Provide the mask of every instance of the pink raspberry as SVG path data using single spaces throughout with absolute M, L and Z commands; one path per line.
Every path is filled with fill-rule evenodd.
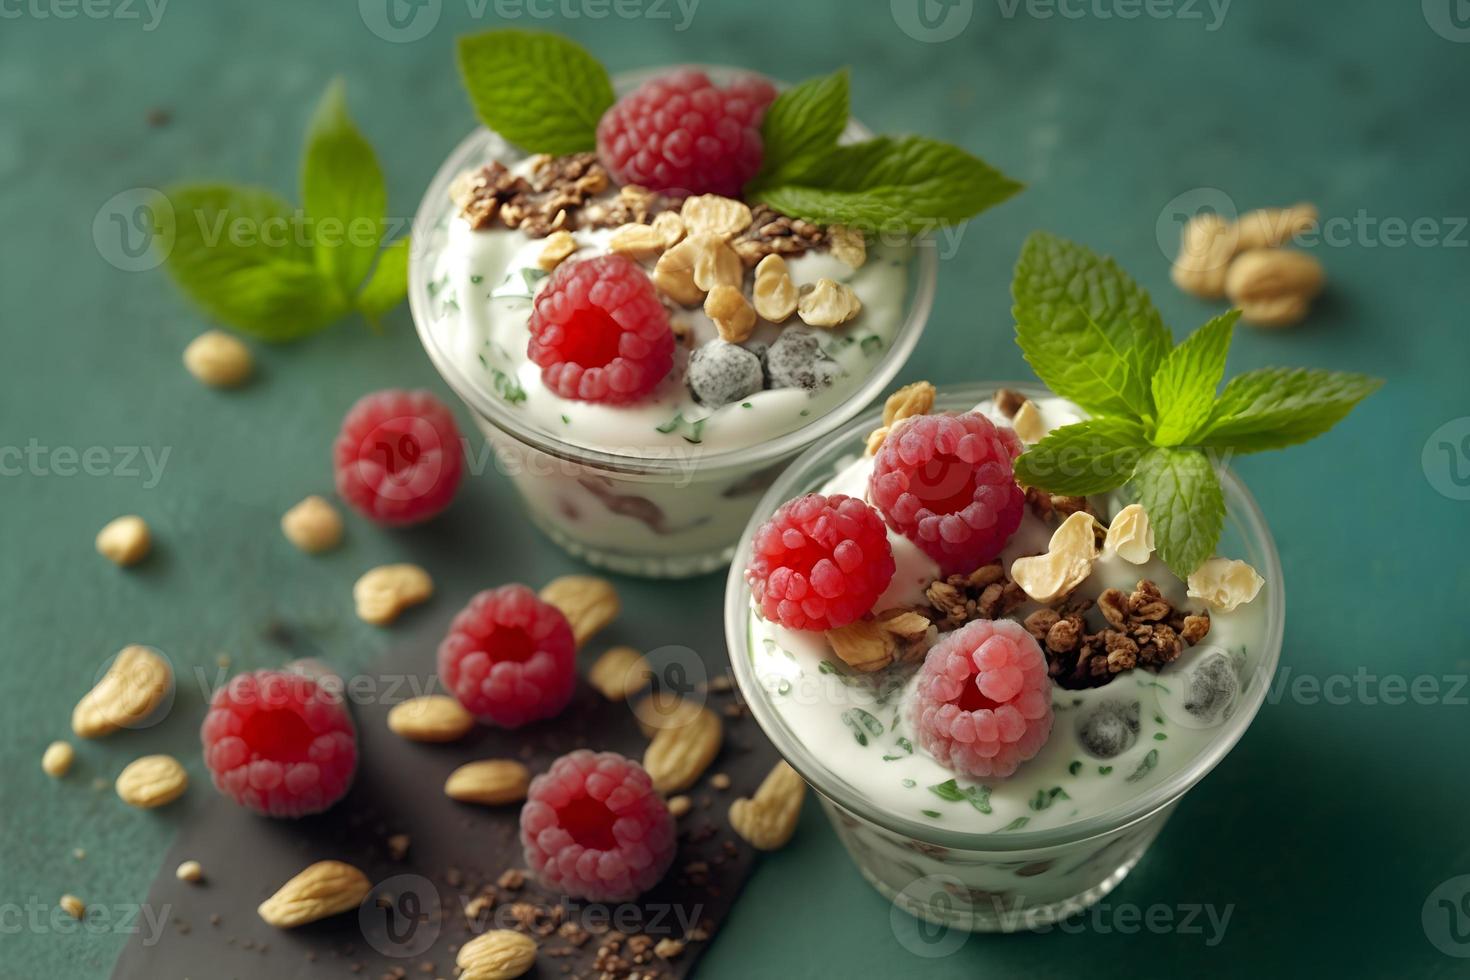
M 941 763 L 958 774 L 974 779 L 1010 776 L 1020 764 L 1035 756 L 1050 735 L 1053 719 L 1046 659 L 1034 638 L 1019 624 L 1010 620 L 978 620 L 944 637 L 928 652 L 919 673 L 910 713 L 921 746 Z
M 550 390 L 564 398 L 624 405 L 642 398 L 654 390 L 672 368 L 675 342 L 666 310 L 644 270 L 625 256 L 613 254 L 560 264 L 537 295 L 530 321 L 529 359 L 542 368 L 542 380 Z
M 598 157 L 618 181 L 673 195 L 716 194 L 733 198 L 739 196 L 742 188 L 761 168 L 763 149 L 760 127 L 764 113 L 777 94 L 773 85 L 756 76 L 744 76 L 721 90 L 701 71 L 683 68 L 651 80 L 617 102 L 602 116 L 597 129 Z
M 532 780 L 520 817 L 520 832 L 527 864 L 549 886 L 575 898 L 606 902 L 631 900 L 657 884 L 673 861 L 677 845 L 673 818 L 646 771 L 637 763 L 611 752 L 595 753 L 583 748 L 557 759 L 546 772 Z
M 914 416 L 894 426 L 876 456 L 869 486 L 869 497 L 890 525 L 937 562 L 945 575 L 967 573 L 996 558 L 1021 522 L 1025 496 L 1013 477 L 1013 460 L 1020 447 L 1012 430 L 999 428 L 982 414 Z
M 365 395 L 347 413 L 334 446 L 333 454 L 338 494 L 366 517 L 382 525 L 407 525 L 424 521 L 443 511 L 452 501 L 464 471 L 460 434 L 450 410 L 429 392 L 389 389 Z
M 894 576 L 895 564 L 885 528 L 879 515 L 863 501 L 842 495 L 811 494 L 785 503 L 755 534 L 747 579 L 764 616 L 789 628 L 803 630 L 823 630 L 843 627 L 869 613 Z
M 485 722 L 509 729 L 558 715 L 571 699 L 576 682 L 574 637 L 565 615 L 524 585 L 512 584 L 478 593 L 455 618 L 437 652 L 440 678 L 466 709 Z
M 357 762 L 356 730 L 340 694 L 324 690 L 314 679 L 291 672 L 264 670 L 238 675 L 216 692 L 201 729 L 204 758 L 216 788 L 250 810 L 272 817 L 298 817 L 325 811 L 345 795 L 352 782 Z

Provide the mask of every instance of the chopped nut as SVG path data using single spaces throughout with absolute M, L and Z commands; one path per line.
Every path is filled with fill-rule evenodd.
M 1187 596 L 1202 599 L 1214 609 L 1224 612 L 1231 612 L 1240 605 L 1253 601 L 1264 584 L 1264 579 L 1249 565 L 1243 561 L 1212 557 L 1187 577 Z
M 41 764 L 44 772 L 54 778 L 60 778 L 66 775 L 74 762 L 75 752 L 70 743 L 63 741 L 53 741 L 44 751 Z
M 652 229 L 659 235 L 665 249 L 672 247 L 685 237 L 687 228 L 684 221 L 677 212 L 669 211 L 664 211 L 655 216 L 651 224 Z
M 370 570 L 356 581 L 353 591 L 357 614 L 362 620 L 374 625 L 386 625 L 394 621 L 405 608 L 425 602 L 431 597 L 433 590 L 432 580 L 424 569 L 411 563 L 380 566 Z
M 630 223 L 618 228 L 609 239 L 608 246 L 610 251 L 640 261 L 651 260 L 667 249 L 671 243 L 667 242 L 664 234 L 654 226 L 634 223 Z
M 860 268 L 866 262 L 866 240 L 862 230 L 842 225 L 831 225 L 827 230 L 831 251 L 834 257 L 853 269 Z
M 126 515 L 109 522 L 97 535 L 95 544 L 98 552 L 119 566 L 125 567 L 137 564 L 147 556 L 151 548 L 151 535 L 147 523 L 138 515 Z
M 176 879 L 191 883 L 197 883 L 202 881 L 204 877 L 202 865 L 196 860 L 187 860 L 178 865 L 176 869 Z
M 1132 564 L 1141 565 L 1148 562 L 1154 550 L 1154 533 L 1146 513 L 1139 504 L 1131 504 L 1118 511 L 1108 528 L 1103 547 L 1103 556 L 1115 554 Z
M 708 234 L 727 240 L 746 230 L 752 224 L 753 216 L 750 208 L 742 202 L 712 194 L 688 197 L 681 208 L 681 217 L 690 234 Z
M 545 271 L 550 272 L 578 249 L 579 244 L 569 231 L 561 230 L 553 233 L 546 238 L 545 243 L 538 257 L 538 266 Z
M 1049 604 L 1068 594 L 1090 575 L 1098 550 L 1095 529 L 1098 523 L 1089 513 L 1077 512 L 1068 517 L 1052 535 L 1047 554 L 1041 556 L 1018 558 L 1011 565 L 1010 576 L 1033 600 Z
M 803 286 L 799 289 L 798 314 L 803 322 L 811 326 L 830 328 L 849 322 L 861 312 L 862 306 L 861 301 L 850 287 L 823 276 L 816 283 Z
M 907 418 L 929 414 L 932 410 L 936 395 L 936 388 L 929 381 L 918 381 L 905 386 L 897 390 L 886 399 L 882 418 L 885 426 L 891 426 Z
M 1262 327 L 1283 327 L 1297 323 L 1305 317 L 1312 301 L 1323 289 L 1325 278 L 1321 264 L 1313 256 L 1298 251 L 1282 249 L 1256 249 L 1240 254 L 1230 267 L 1225 286 L 1230 302 L 1241 309 L 1241 319 Z
M 289 929 L 357 908 L 372 890 L 372 884 L 358 868 L 340 861 L 321 861 L 309 866 L 287 882 L 273 895 L 258 907 L 258 914 L 267 924 L 284 929 Z
M 798 309 L 799 293 L 790 276 L 786 260 L 779 255 L 772 254 L 763 258 L 756 267 L 753 293 L 755 310 L 763 319 L 776 324 L 786 321 Z
M 661 958 L 668 960 L 678 957 L 685 950 L 685 942 L 670 937 L 666 937 L 659 940 L 654 947 L 654 953 Z
M 994 397 L 995 408 L 1002 413 L 1005 417 L 1013 419 L 1021 407 L 1027 400 L 1025 396 L 1014 389 L 998 389 Z
M 886 440 L 890 430 L 890 426 L 880 426 L 872 431 L 868 437 L 865 446 L 865 454 L 869 456 L 876 455 Z
M 400 833 L 389 836 L 386 842 L 390 856 L 394 861 L 402 861 L 408 855 L 411 844 L 411 839 L 409 835 Z
M 705 291 L 696 284 L 694 277 L 695 260 L 698 250 L 691 238 L 687 237 L 679 243 L 663 252 L 656 264 L 651 277 L 656 287 L 676 303 L 686 306 L 696 306 L 703 302 Z
M 693 279 L 698 288 L 706 292 L 721 284 L 740 289 L 744 278 L 744 269 L 739 257 L 723 239 L 707 233 L 691 232 L 681 245 L 689 244 L 694 258 Z
M 888 666 L 894 661 L 897 645 L 894 637 L 873 620 L 861 619 L 840 628 L 826 630 L 825 635 L 835 654 L 848 666 L 860 672 L 875 672 Z
M 768 206 L 761 204 L 753 208 L 751 226 L 743 231 L 731 244 L 746 266 L 754 266 L 768 255 L 796 256 L 825 243 L 827 236 L 824 230 L 808 222 L 777 213 Z
M 704 311 L 715 324 L 722 339 L 731 343 L 742 343 L 751 336 L 756 322 L 756 313 L 739 288 L 721 283 L 713 286 L 709 291 L 704 304 Z
M 731 787 L 731 779 L 727 773 L 717 773 L 710 777 L 710 783 L 711 787 L 717 790 L 725 790 Z
M 58 904 L 68 915 L 77 920 L 84 920 L 86 913 L 86 907 L 84 902 L 76 896 L 69 894 L 63 894 L 60 899 Z
M 1033 401 L 1026 399 L 1013 415 L 1013 428 L 1019 438 L 1027 445 L 1033 445 L 1045 438 L 1049 430 L 1042 418 L 1041 413 Z
M 325 499 L 316 495 L 310 495 L 287 511 L 281 519 L 281 527 L 284 535 L 291 543 L 304 552 L 314 554 L 331 550 L 339 544 L 343 535 L 343 521 L 337 509 Z
M 249 379 L 253 370 L 253 359 L 248 347 L 237 338 L 222 331 L 210 330 L 195 338 L 185 349 L 183 359 L 186 369 L 197 379 L 207 385 L 218 387 L 231 387 L 239 385 Z
M 609 649 L 596 660 L 588 672 L 588 682 L 610 701 L 624 701 L 647 686 L 652 676 L 652 669 L 642 654 L 636 649 L 626 646 L 616 646 Z

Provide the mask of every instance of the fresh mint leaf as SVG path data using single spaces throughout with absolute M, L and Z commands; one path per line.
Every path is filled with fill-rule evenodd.
M 1134 472 L 1132 486 L 1153 527 L 1158 552 L 1170 569 L 1182 580 L 1213 554 L 1223 528 L 1224 502 L 1217 474 L 1210 459 L 1201 451 L 1159 447 L 1140 457 Z
M 1209 321 L 1169 353 L 1151 380 L 1151 390 L 1157 413 L 1157 419 L 1152 439 L 1159 446 L 1171 446 L 1186 443 L 1209 418 L 1215 402 L 1216 390 L 1223 378 L 1233 327 L 1240 315 L 1238 310 L 1228 312 Z
M 346 297 L 352 297 L 372 270 L 379 251 L 387 200 L 384 179 L 372 147 L 355 126 L 347 111 L 344 82 L 339 77 L 329 85 L 308 126 L 301 173 L 302 204 L 311 225 L 311 237 L 316 264 Z
M 1070 399 L 1094 415 L 1121 415 L 1140 420 L 1150 419 L 1154 410 L 1150 381 L 1170 349 L 1172 339 L 1147 293 L 1110 259 L 1051 234 L 1036 232 L 1027 240 L 1016 269 L 1013 285 L 1013 314 L 1017 322 L 1017 343 L 1038 377 L 1059 395 Z
M 782 167 L 803 157 L 833 147 L 849 122 L 849 76 L 845 68 L 832 74 L 805 81 L 781 93 L 768 108 L 762 122 L 763 166 L 753 186 L 771 183 L 770 178 L 779 173 Z
M 833 147 L 806 156 L 781 168 L 780 183 L 763 185 L 749 195 L 753 201 L 766 203 L 777 211 L 821 225 L 844 224 L 870 231 L 921 233 L 939 226 L 960 223 L 1016 194 L 1022 186 L 959 147 L 915 136 L 900 138 L 880 137 L 860 143 Z
M 183 292 L 208 314 L 267 341 L 295 340 L 326 326 L 349 311 L 346 298 L 315 264 L 310 249 L 302 240 L 290 204 L 266 190 L 225 185 L 192 185 L 175 188 L 167 194 L 174 214 L 173 247 L 165 267 Z
M 1383 386 L 1381 380 L 1358 374 L 1309 369 L 1265 368 L 1237 376 L 1224 387 L 1198 443 L 1206 448 L 1243 453 L 1282 448 L 1308 441 L 1329 430 L 1362 400 Z
M 408 261 L 411 244 L 409 238 L 405 237 L 394 242 L 381 253 L 371 276 L 356 297 L 356 305 L 366 319 L 376 327 L 381 318 L 401 302 L 406 292 L 408 273 Z
M 1020 483 L 1056 494 L 1072 496 L 1086 496 L 1113 490 L 1130 480 L 1139 459 L 1150 448 L 1143 427 L 1132 420 L 1113 417 L 1101 417 L 1055 429 L 1015 461 L 1015 476 Z
M 616 98 L 605 68 L 582 47 L 555 34 L 509 29 L 498 29 L 458 39 L 458 60 L 462 78 L 477 115 L 486 126 L 528 152 L 560 155 L 596 149 L 596 124 Z

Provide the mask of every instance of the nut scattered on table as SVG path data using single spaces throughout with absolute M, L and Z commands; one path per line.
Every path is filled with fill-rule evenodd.
M 454 698 L 443 695 L 427 695 L 409 699 L 393 706 L 388 712 L 387 723 L 390 730 L 407 740 L 432 743 L 445 743 L 459 740 L 471 731 L 475 723 L 474 717 Z
M 231 387 L 240 385 L 249 379 L 253 372 L 253 358 L 248 347 L 236 337 L 219 330 L 210 330 L 198 336 L 184 349 L 183 360 L 187 370 L 202 383 L 217 387 Z
M 95 738 L 134 725 L 150 716 L 168 696 L 173 684 L 173 671 L 167 660 L 150 648 L 131 644 L 119 653 L 101 679 L 77 704 L 72 713 L 72 729 L 81 738 Z
M 142 517 L 135 515 L 125 515 L 111 521 L 101 529 L 96 538 L 96 549 L 100 554 L 121 567 L 132 566 L 142 561 L 151 550 L 151 535 L 149 527 Z
M 666 795 L 687 790 L 695 783 L 719 753 L 723 737 L 723 726 L 719 717 L 705 707 L 700 707 L 685 724 L 657 729 L 644 755 L 643 764 L 658 791 Z
M 731 804 L 728 815 L 731 826 L 743 839 L 759 850 L 775 850 L 785 845 L 795 832 L 806 790 L 806 784 L 800 775 L 783 760 L 774 767 L 751 798 L 741 798 Z
M 652 676 L 652 669 L 642 654 L 636 649 L 626 646 L 616 646 L 609 649 L 596 660 L 588 671 L 588 682 L 610 701 L 624 701 L 647 686 Z
M 187 789 L 189 781 L 187 772 L 177 760 L 170 755 L 158 754 L 141 757 L 125 767 L 118 777 L 115 786 L 117 794 L 128 805 L 142 809 L 154 809 L 168 804 L 179 798 Z
M 43 754 L 41 763 L 43 771 L 49 776 L 59 779 L 68 773 L 75 759 L 75 752 L 70 743 L 58 740 L 50 743 Z
M 526 798 L 531 776 L 525 765 L 513 760 L 496 759 L 475 761 L 461 766 L 450 774 L 444 788 L 447 796 L 461 802 L 493 806 L 520 802 Z
M 340 861 L 328 860 L 312 864 L 287 882 L 273 895 L 258 907 L 258 914 L 267 924 L 280 928 L 289 929 L 357 908 L 372 890 L 372 884 L 358 868 Z
M 178 865 L 175 873 L 178 880 L 190 883 L 200 883 L 204 877 L 202 865 L 197 860 L 187 860 Z
M 343 535 L 343 521 L 338 509 L 319 495 L 310 495 L 288 510 L 281 519 L 281 528 L 286 538 L 301 551 L 312 554 L 325 552 L 334 548 L 341 542 Z
M 1284 327 L 1300 322 L 1309 313 L 1311 302 L 1322 291 L 1326 277 L 1319 261 L 1306 253 L 1285 249 L 1256 249 L 1240 254 L 1231 265 L 1226 280 L 1226 292 L 1232 304 L 1241 309 L 1241 319 L 1262 327 Z
M 528 972 L 536 960 L 537 944 L 533 939 L 521 933 L 510 930 L 490 930 L 468 941 L 458 950 L 455 963 L 461 969 L 460 980 L 513 980 Z
M 357 614 L 364 621 L 374 625 L 386 625 L 395 621 L 404 609 L 427 601 L 433 595 L 433 584 L 428 572 L 416 565 L 404 563 L 376 567 L 363 575 L 354 585 L 353 593 Z
M 538 593 L 542 600 L 558 608 L 566 617 L 572 629 L 576 644 L 579 649 L 593 636 L 612 623 L 622 610 L 618 593 L 611 583 L 599 577 L 584 575 L 569 575 L 560 577 L 546 584 Z

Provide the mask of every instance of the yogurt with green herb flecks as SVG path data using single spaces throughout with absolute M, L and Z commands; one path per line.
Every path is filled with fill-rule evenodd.
M 538 261 L 547 242 L 499 225 L 477 231 L 459 216 L 450 216 L 437 253 L 430 256 L 430 303 L 436 340 L 470 378 L 536 428 L 555 439 L 582 447 L 636 458 L 697 445 L 705 452 L 727 451 L 757 444 L 804 426 L 850 398 L 888 351 L 905 319 L 914 249 L 907 245 L 872 245 L 862 266 L 853 269 L 826 251 L 812 251 L 787 259 L 790 275 L 798 286 L 826 278 L 848 285 L 862 302 L 862 311 L 850 323 L 820 333 L 823 353 L 831 360 L 830 382 L 813 389 L 769 386 L 731 403 L 712 407 L 697 400 L 686 381 L 691 352 L 718 340 L 717 327 L 702 309 L 676 307 L 670 317 L 688 329 L 688 337 L 677 348 L 673 370 L 648 398 L 627 406 L 568 400 L 550 391 L 541 383 L 541 369 L 527 358 L 532 300 L 547 278 Z M 784 330 L 803 327 L 795 315 L 781 325 L 758 319 L 753 335 L 740 346 L 760 353 L 779 338 Z M 568 262 L 606 253 L 612 229 L 585 229 L 572 231 L 579 247 Z M 752 279 L 747 271 L 745 291 L 748 298 Z
M 748 615 L 749 650 L 755 675 L 786 726 L 824 765 L 877 808 L 952 831 L 997 833 L 1060 827 L 1106 811 L 1141 794 L 1187 766 L 1212 744 L 1223 722 L 1231 716 L 1264 651 L 1268 582 L 1259 596 L 1229 612 L 1211 611 L 1211 628 L 1206 638 L 1156 674 L 1142 669 L 1124 672 L 1102 687 L 1079 690 L 1052 687 L 1054 727 L 1042 750 L 1008 778 L 974 782 L 949 771 L 915 744 L 906 715 L 916 681 L 916 664 L 863 675 L 846 668 L 820 632 L 793 631 L 762 618 L 752 605 Z M 1075 595 L 1095 599 L 1109 587 L 1131 592 L 1141 579 L 1151 579 L 1175 607 L 1193 612 L 1206 606 L 1186 596 L 1186 586 L 1156 556 L 1139 566 L 1113 554 L 1101 558 Z M 907 539 L 888 532 L 898 570 L 875 610 L 923 604 L 925 588 L 940 576 L 936 565 Z M 1001 557 L 1006 569 L 1017 557 L 1044 552 L 1054 527 L 1028 510 Z M 819 492 L 864 498 L 873 459 L 863 456 L 841 469 Z M 1037 404 L 1048 429 L 1083 419 L 1080 409 L 1059 398 Z M 1008 424 L 989 401 L 976 407 L 1000 424 Z M 1010 615 L 1019 621 L 1040 606 L 1029 602 Z M 1105 521 L 1122 503 L 1110 499 L 1100 517 Z M 1096 610 L 1088 614 L 1090 629 L 1102 627 Z

